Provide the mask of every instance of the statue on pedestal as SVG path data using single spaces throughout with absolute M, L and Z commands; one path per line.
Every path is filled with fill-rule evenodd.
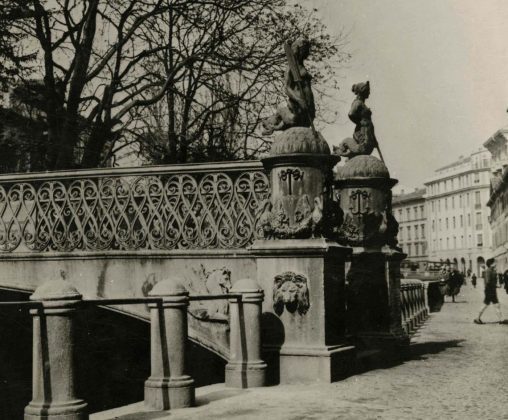
M 263 135 L 271 135 L 274 131 L 281 130 L 285 130 L 292 127 L 310 127 L 315 117 L 315 106 L 311 83 L 312 78 L 305 67 L 304 60 L 309 57 L 310 49 L 310 44 L 308 40 L 301 38 L 293 42 L 291 45 L 285 43 L 286 54 L 288 58 L 288 68 L 285 75 L 285 90 L 288 97 L 288 101 L 286 106 L 279 106 L 276 113 L 262 121 Z
M 354 131 L 353 138 L 345 138 L 338 147 L 334 147 L 334 154 L 350 158 L 360 155 L 370 155 L 375 148 L 377 147 L 382 161 L 383 160 L 375 134 L 374 127 L 372 120 L 372 111 L 366 106 L 365 101 L 370 96 L 370 85 L 368 80 L 366 82 L 354 84 L 352 90 L 356 97 L 351 106 L 351 109 L 348 115 L 350 119 L 356 126 Z

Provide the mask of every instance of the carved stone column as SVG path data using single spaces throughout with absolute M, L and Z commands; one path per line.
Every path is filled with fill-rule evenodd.
M 42 307 L 30 311 L 33 317 L 33 380 L 32 400 L 25 409 L 25 420 L 84 420 L 89 418 L 85 401 L 76 397 L 75 391 L 74 358 L 74 316 L 81 299 L 79 292 L 68 282 L 61 280 L 55 280 L 42 284 L 29 299 L 42 301 Z
M 261 161 L 270 173 L 272 194 L 270 203 L 265 206 L 259 220 L 259 228 L 262 238 L 254 242 L 250 250 L 257 260 L 257 280 L 265 292 L 262 324 L 264 356 L 268 363 L 269 381 L 273 383 L 330 382 L 345 376 L 354 361 L 354 348 L 345 344 L 344 333 L 345 318 L 344 271 L 346 258 L 351 250 L 329 239 L 338 218 L 331 197 L 332 169 L 340 157 L 331 155 L 329 146 L 320 134 L 315 135 L 310 128 L 296 127 L 284 131 L 275 139 L 269 156 Z
M 343 215 L 343 223 L 338 232 L 338 240 L 341 244 L 353 247 L 350 270 L 347 275 L 347 291 L 348 309 L 347 324 L 348 334 L 353 336 L 357 345 L 361 348 L 383 348 L 408 344 L 408 338 L 402 327 L 400 303 L 400 262 L 406 257 L 397 247 L 398 224 L 393 216 L 391 209 L 391 189 L 398 181 L 389 177 L 389 173 L 383 162 L 372 156 L 361 155 L 351 159 L 339 169 L 335 185 Z
M 164 301 L 160 304 L 150 304 L 151 322 L 151 375 L 145 383 L 145 405 L 152 409 L 163 410 L 193 406 L 195 399 L 194 380 L 186 372 L 186 351 L 188 331 L 187 322 L 187 308 L 189 304 L 188 292 L 179 280 L 171 278 L 157 283 L 149 294 L 153 297 L 161 297 Z
M 226 367 L 225 383 L 227 387 L 244 388 L 265 386 L 265 373 L 267 365 L 261 358 L 261 309 L 264 293 L 255 280 L 249 279 L 243 279 L 236 282 L 230 292 L 243 295 L 240 300 L 230 299 L 230 359 Z

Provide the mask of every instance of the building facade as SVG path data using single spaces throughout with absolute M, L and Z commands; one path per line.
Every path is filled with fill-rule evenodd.
M 498 272 L 504 272 L 508 267 L 508 128 L 504 128 L 493 134 L 484 144 L 491 154 L 491 180 L 490 196 L 488 204 L 491 210 L 490 225 L 491 223 L 493 257 L 496 259 Z
M 490 152 L 483 148 L 466 157 L 460 157 L 457 161 L 436 170 L 432 178 L 425 183 L 426 189 L 426 199 L 428 254 L 429 260 L 450 262 L 463 272 L 470 270 L 478 275 L 482 274 L 485 262 L 491 255 L 492 236 L 489 221 L 490 210 L 487 205 L 490 194 Z
M 399 224 L 398 242 L 403 251 L 408 255 L 407 260 L 416 262 L 428 260 L 427 248 L 426 229 L 425 189 L 422 188 L 407 194 L 402 193 L 393 197 L 392 206 L 393 213 Z

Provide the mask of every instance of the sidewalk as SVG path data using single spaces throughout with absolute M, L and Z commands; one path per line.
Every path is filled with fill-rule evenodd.
M 463 287 L 456 303 L 446 302 L 440 313 L 434 313 L 413 339 L 409 359 L 403 363 L 394 366 L 375 369 L 330 385 L 282 386 L 244 390 L 225 389 L 222 384 L 197 389 L 197 407 L 162 413 L 144 413 L 142 403 L 90 416 L 92 420 L 120 419 L 124 420 L 145 419 L 168 419 L 173 420 L 206 419 L 312 420 L 331 419 L 363 420 L 372 419 L 402 420 L 433 419 L 472 419 L 493 420 L 508 419 L 508 398 L 506 388 L 508 384 L 508 325 L 491 324 L 475 325 L 473 321 L 482 306 L 483 292 L 481 287 L 474 288 L 469 284 Z M 508 297 L 503 289 L 497 289 L 504 316 L 508 319 Z M 496 320 L 494 308 L 489 308 L 482 319 L 487 322 Z

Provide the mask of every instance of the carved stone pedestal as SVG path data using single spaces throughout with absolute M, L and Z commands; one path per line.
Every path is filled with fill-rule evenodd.
M 363 248 L 354 248 L 350 268 L 347 275 L 347 333 L 359 350 L 374 349 L 381 350 L 397 356 L 405 352 L 405 348 L 409 343 L 409 339 L 402 327 L 401 320 L 400 291 L 400 262 L 406 255 L 390 248 L 386 247 L 381 250 L 375 250 Z
M 338 242 L 354 247 L 350 266 L 347 276 L 347 334 L 359 349 L 387 349 L 394 350 L 393 355 L 398 353 L 410 342 L 401 325 L 400 291 L 400 262 L 406 257 L 396 246 L 397 242 L 398 224 L 393 216 L 391 208 L 391 189 L 398 181 L 390 178 L 388 170 L 382 161 L 372 156 L 361 155 L 351 159 L 339 169 L 335 183 L 341 209 L 343 213 L 343 223 L 338 232 Z
M 260 240 L 255 242 L 251 248 L 251 253 L 257 258 L 257 281 L 265 291 L 262 320 L 262 338 L 264 357 L 268 364 L 267 377 L 273 383 L 331 382 L 346 376 L 353 364 L 355 356 L 354 347 L 346 345 L 344 340 L 345 320 L 344 266 L 351 249 L 323 239 L 302 239 L 300 240 Z

